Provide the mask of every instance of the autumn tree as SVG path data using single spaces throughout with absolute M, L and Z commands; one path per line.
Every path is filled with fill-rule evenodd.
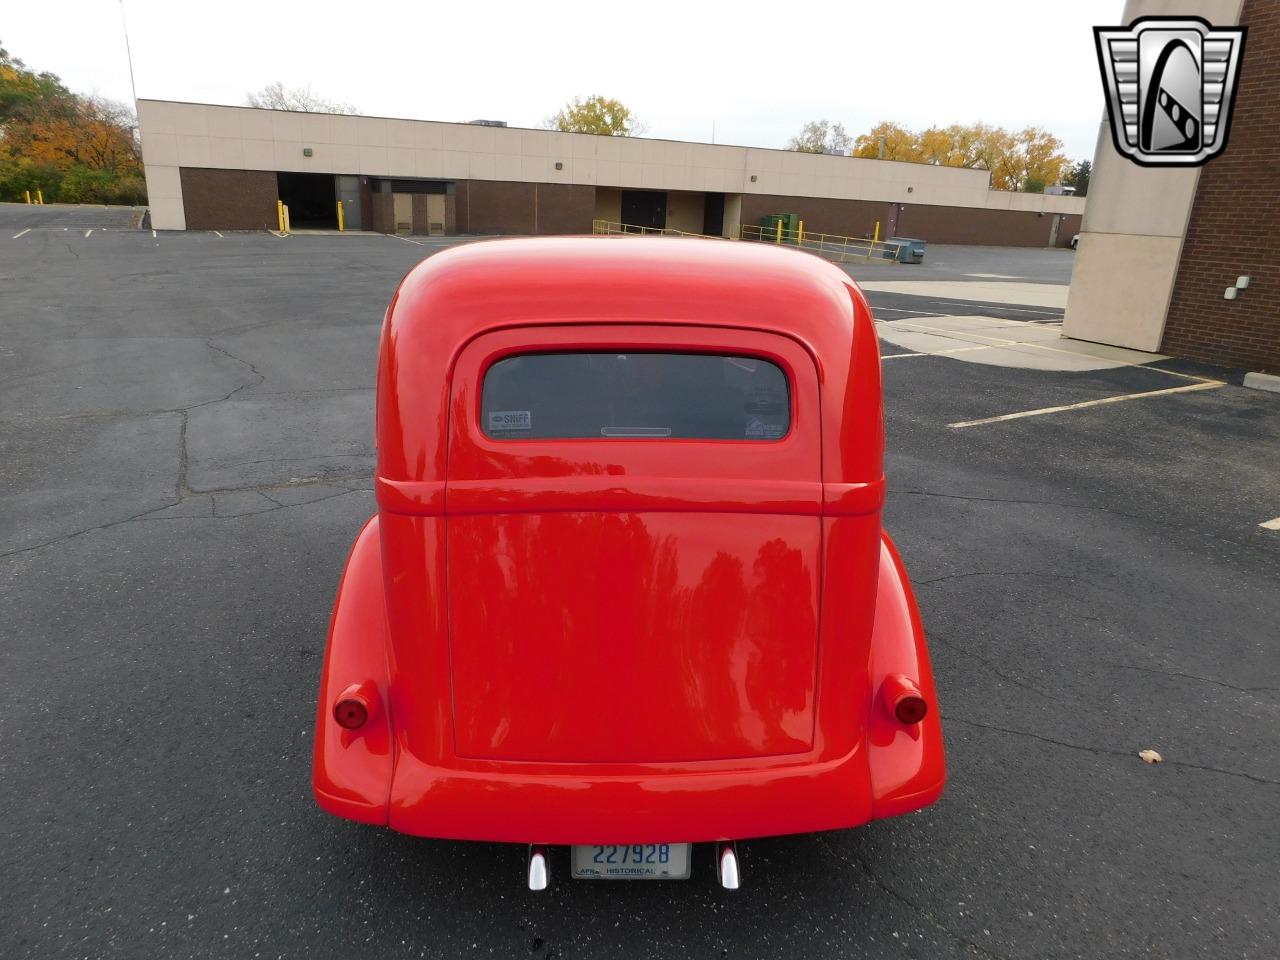
M 866 133 L 856 138 L 854 142 L 854 156 L 868 158 L 881 158 L 889 160 L 916 161 L 920 160 L 918 139 L 916 134 L 896 123 L 886 121 L 878 124 Z
M 586 133 L 609 136 L 633 136 L 643 132 L 644 127 L 632 111 L 616 99 L 607 98 L 600 95 L 594 95 L 584 99 L 576 97 L 567 103 L 559 112 L 548 119 L 545 124 L 548 128 L 564 132 Z
M 139 204 L 145 202 L 145 188 L 133 113 L 127 106 L 99 97 L 76 96 L 52 73 L 34 71 L 0 47 L 0 199 L 21 200 L 24 192 L 40 190 L 49 201 Z
M 854 141 L 854 156 L 929 163 L 989 170 L 992 189 L 1022 191 L 1030 188 L 1042 191 L 1045 185 L 1057 183 L 1067 169 L 1068 161 L 1062 150 L 1062 142 L 1048 131 L 1032 126 L 1016 132 L 981 123 L 932 127 L 918 133 L 888 121 L 878 124 Z
M 331 100 L 314 93 L 309 85 L 286 88 L 282 82 L 276 81 L 255 92 L 247 93 L 246 104 L 251 107 L 298 112 L 307 112 L 354 115 L 360 113 L 356 107 L 348 103 Z
M 831 123 L 824 119 L 805 123 L 799 134 L 790 139 L 787 148 L 799 152 L 837 154 L 845 154 L 852 145 L 853 140 L 840 123 Z

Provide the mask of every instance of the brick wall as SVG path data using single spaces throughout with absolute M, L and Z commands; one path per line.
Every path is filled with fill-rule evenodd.
M 763 217 L 770 214 L 795 213 L 804 223 L 806 232 L 813 232 L 855 237 L 873 237 L 876 220 L 881 222 L 880 238 L 888 237 L 893 205 L 886 202 L 770 195 L 742 194 L 741 223 L 745 225 L 758 225 Z
M 195 168 L 179 168 L 187 230 L 278 230 L 277 202 L 278 198 L 277 176 L 275 172 Z
M 935 243 L 1041 247 L 1049 246 L 1054 214 L 1023 211 L 997 210 L 961 207 L 907 204 L 901 212 L 896 233 L 900 236 L 921 239 Z
M 455 198 L 457 231 L 463 233 L 528 235 L 533 234 L 579 234 L 591 232 L 595 200 L 595 186 L 583 185 L 470 180 L 457 182 Z
M 371 217 L 369 229 L 380 233 L 391 234 L 395 233 L 394 198 L 392 194 L 379 192 L 370 195 L 370 203 Z
M 928 205 L 906 204 L 900 209 L 892 202 L 743 194 L 741 223 L 755 225 L 765 214 L 796 213 L 804 222 L 806 231 L 858 237 L 872 237 L 877 219 L 881 223 L 880 238 L 896 235 L 943 243 L 1043 247 L 1049 245 L 1054 214 Z M 1072 235 L 1080 231 L 1080 215 L 1068 215 L 1060 229 L 1058 246 L 1067 246 Z
M 1280 0 L 1245 0 L 1240 21 L 1249 28 L 1240 72 L 1228 144 L 1225 151 L 1202 168 L 1165 326 L 1161 352 L 1256 371 L 1280 373 L 1280 107 Z M 1250 286 L 1234 301 L 1223 300 L 1223 291 L 1241 275 L 1251 276 Z

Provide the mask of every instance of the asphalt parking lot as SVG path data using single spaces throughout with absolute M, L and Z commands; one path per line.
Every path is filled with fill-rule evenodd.
M 932 650 L 948 747 L 949 789 L 932 809 L 851 831 L 746 842 L 742 891 L 721 891 L 705 849 L 685 884 L 571 883 L 562 854 L 547 893 L 525 890 L 522 847 L 425 841 L 340 821 L 319 812 L 309 794 L 311 731 L 327 618 L 347 548 L 373 507 L 372 387 L 380 316 L 399 276 L 450 241 L 370 237 L 177 234 L 12 220 L 0 209 L 0 642 L 0 773 L 1 955 L 7 957 L 1037 957 L 1268 957 L 1280 954 L 1280 532 L 1259 525 L 1280 515 L 1280 396 L 1241 389 L 1225 371 L 1192 371 L 1224 386 L 1082 407 L 1073 404 L 1173 386 L 1179 364 L 1070 371 L 1013 368 L 885 346 L 889 500 L 885 521 L 913 576 Z M 871 285 L 911 280 L 947 286 L 870 291 L 873 307 L 890 324 L 953 314 L 1052 324 L 1062 313 L 1028 288 L 1061 286 L 1070 276 L 1071 252 L 937 247 L 925 265 L 849 268 Z M 1071 409 L 1008 420 L 990 418 L 1049 407 Z M 1137 758 L 1147 747 L 1164 755 L 1158 766 Z

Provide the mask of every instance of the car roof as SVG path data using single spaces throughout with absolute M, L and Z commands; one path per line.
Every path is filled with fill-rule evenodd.
M 427 258 L 405 276 L 387 313 L 383 331 L 378 384 L 379 476 L 407 480 L 443 479 L 447 441 L 442 426 L 454 361 L 469 341 L 488 332 L 515 327 L 584 324 L 674 324 L 753 329 L 787 336 L 801 343 L 813 359 L 822 391 L 824 446 L 834 443 L 825 473 L 858 480 L 879 472 L 882 447 L 879 359 L 871 312 L 857 284 L 842 270 L 817 256 L 773 244 L 700 238 L 615 236 L 522 238 L 465 243 Z

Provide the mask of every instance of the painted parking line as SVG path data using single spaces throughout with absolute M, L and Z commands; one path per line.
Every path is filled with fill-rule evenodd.
M 1261 523 L 1258 525 L 1265 529 L 1276 531 L 1280 531 L 1280 517 Z
M 154 229 L 152 229 L 152 233 L 153 239 L 158 237 L 157 236 L 157 231 Z
M 31 228 L 26 228 L 21 231 L 13 236 L 12 239 L 16 239 L 20 238 L 24 235 L 29 232 Z
M 211 231 L 218 237 L 223 239 L 223 236 L 219 231 L 215 230 Z
M 952 428 L 964 428 L 1062 412 L 1157 396 L 1219 388 L 1226 385 L 1221 380 L 1195 383 L 1177 387 L 1113 396 L 1071 404 L 1042 408 L 968 421 L 955 422 L 947 425 Z
M 86 239 L 90 236 L 93 231 L 93 228 L 90 228 L 86 230 L 84 234 L 84 238 Z
M 391 235 L 398 239 L 410 243 L 417 245 L 424 245 L 423 241 L 414 240 L 410 238 L 397 235 Z
M 892 312 L 907 313 L 913 316 L 927 316 L 932 317 L 947 316 L 947 314 L 903 308 L 883 307 L 872 307 L 872 313 L 877 315 L 884 312 Z
M 882 355 L 881 360 L 912 357 L 945 356 L 960 353 L 993 349 L 997 348 L 993 345 L 980 345 L 976 346 L 956 348 L 932 352 L 903 353 Z
M 1041 316 L 1046 316 L 1061 319 L 1064 313 L 1061 309 L 1046 308 L 1048 309 L 1037 308 L 1015 307 L 997 303 L 988 303 L 980 301 L 960 301 L 987 309 L 1031 314 Z M 956 301 L 936 301 L 929 301 L 936 305 L 955 307 Z
M 1080 352 L 1058 347 L 1051 346 L 1041 341 L 1022 341 L 985 335 L 966 330 L 952 330 L 940 327 L 935 327 L 908 320 L 894 322 L 894 328 L 911 332 L 926 332 L 948 337 L 952 339 L 985 341 L 994 346 L 1004 346 L 1018 348 L 1028 348 L 1045 351 L 1080 356 Z M 1146 362 L 1141 363 L 1115 358 L 1108 358 L 1108 362 L 1129 367 L 1147 369 L 1173 377 L 1192 381 L 1201 384 L 1223 385 L 1221 381 L 1157 367 L 1152 367 Z M 1020 324 L 1024 321 L 1013 321 Z

